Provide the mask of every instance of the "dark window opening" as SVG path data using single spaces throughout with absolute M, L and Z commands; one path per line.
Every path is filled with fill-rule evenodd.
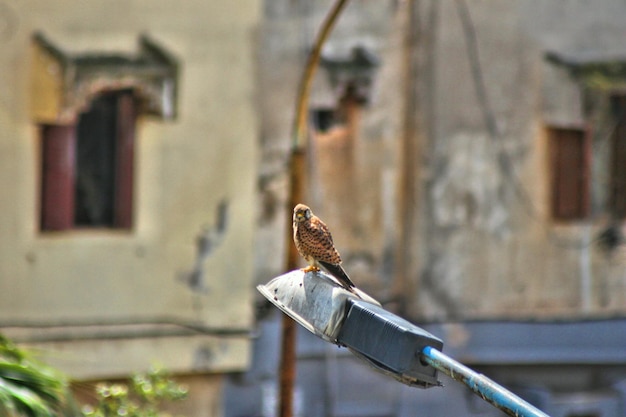
M 88 109 L 79 115 L 76 125 L 61 126 L 47 125 L 42 128 L 42 179 L 41 230 L 63 230 L 75 228 L 116 228 L 129 229 L 132 225 L 133 171 L 136 106 L 132 91 L 124 90 L 105 93 L 95 98 Z
M 113 227 L 113 217 L 116 138 L 116 95 L 108 94 L 98 98 L 93 101 L 89 110 L 81 115 L 77 127 L 75 201 L 74 226 L 100 226 Z
M 626 95 L 615 95 L 611 97 L 611 105 L 616 124 L 612 137 L 612 154 L 610 178 L 609 207 L 611 213 L 615 218 L 620 219 L 626 218 Z
M 572 128 L 550 127 L 549 132 L 551 168 L 551 193 L 551 209 L 553 218 L 559 220 L 575 220 L 587 218 L 590 213 L 590 137 L 586 129 Z
M 330 108 L 319 108 L 321 109 L 316 109 L 311 112 L 312 124 L 316 131 L 324 133 L 331 129 L 331 128 L 337 124 L 336 113 L 334 109 Z
M 349 84 L 346 88 L 345 92 L 339 99 L 336 107 L 322 107 L 311 110 L 310 115 L 311 119 L 311 123 L 315 130 L 320 133 L 326 133 L 332 128 L 337 126 L 354 127 L 361 109 L 365 102 L 359 95 L 353 84 Z

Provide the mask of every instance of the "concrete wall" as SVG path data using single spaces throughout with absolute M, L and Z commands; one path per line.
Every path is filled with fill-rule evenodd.
M 623 246 L 611 254 L 601 250 L 593 239 L 609 225 L 606 202 L 602 198 L 603 176 L 592 177 L 593 213 L 587 220 L 565 223 L 552 220 L 550 213 L 550 177 L 546 128 L 554 123 L 580 123 L 586 119 L 583 91 L 562 69 L 552 67 L 544 58 L 545 52 L 623 51 L 623 21 L 626 11 L 621 3 L 607 0 L 598 5 L 534 2 L 467 2 L 467 10 L 458 2 L 417 1 L 414 20 L 409 20 L 408 2 L 360 2 L 348 5 L 323 53 L 344 55 L 355 45 L 366 46 L 382 60 L 376 75 L 370 103 L 360 109 L 353 136 L 347 140 L 340 128 L 311 138 L 308 203 L 330 226 L 338 248 L 357 285 L 404 314 L 416 318 L 495 318 L 604 316 L 625 312 L 624 283 L 625 258 Z M 260 64 L 262 108 L 263 163 L 268 179 L 261 182 L 261 200 L 283 203 L 286 187 L 283 161 L 287 153 L 294 96 L 306 49 L 331 2 L 313 5 L 268 2 L 261 40 Z M 314 86 L 311 108 L 340 105 L 321 67 Z M 260 240 L 281 235 L 286 224 L 277 210 L 262 218 Z M 256 276 L 259 282 L 279 273 L 281 262 L 262 264 L 270 269 Z M 595 154 L 595 173 L 606 171 L 601 154 Z M 594 143 L 600 143 L 607 130 L 598 124 Z M 407 43 L 408 26 L 415 34 L 414 44 Z M 272 253 L 282 248 L 271 238 Z M 494 121 L 492 130 L 485 117 Z
M 254 76 L 254 38 L 260 15 L 259 1 L 229 3 L 200 1 L 177 3 L 146 1 L 81 2 L 68 0 L 55 2 L 41 1 L 1 2 L 0 7 L 0 164 L 0 324 L 3 332 L 30 346 L 41 348 L 46 360 L 77 378 L 117 377 L 146 368 L 155 361 L 176 373 L 233 371 L 247 367 L 249 344 L 247 334 L 252 324 L 253 233 L 257 215 L 254 189 L 258 155 Z M 78 230 L 54 233 L 39 232 L 40 152 L 38 130 L 28 109 L 40 92 L 30 91 L 31 35 L 39 30 L 57 45 L 70 52 L 135 52 L 139 34 L 146 32 L 179 60 L 178 118 L 170 122 L 140 115 L 137 130 L 135 156 L 134 226 L 130 232 L 109 230 Z M 199 262 L 205 274 L 207 292 L 194 291 L 180 279 L 193 268 L 197 253 L 196 238 L 207 227 L 215 226 L 221 201 L 227 204 L 226 229 L 209 256 Z M 191 323 L 205 329 L 204 333 L 179 326 Z M 235 337 L 220 336 L 234 331 Z
M 425 234 L 420 245 L 425 253 L 421 276 L 417 281 L 419 307 L 414 310 L 443 316 L 472 317 L 534 317 L 604 315 L 624 312 L 624 257 L 618 252 L 610 256 L 591 241 L 607 224 L 608 209 L 605 201 L 595 201 L 592 215 L 587 220 L 564 223 L 551 219 L 548 144 L 545 128 L 552 123 L 580 123 L 585 120 L 581 88 L 573 87 L 571 78 L 565 72 L 555 76 L 543 57 L 548 50 L 566 53 L 618 51 L 625 32 L 620 22 L 626 11 L 615 2 L 607 1 L 600 7 L 579 4 L 531 2 L 468 3 L 488 106 L 496 124 L 497 135 L 490 135 L 472 74 L 471 60 L 468 55 L 472 48 L 455 2 L 440 3 L 437 22 L 433 26 L 433 59 L 425 64 L 432 67 L 432 101 L 424 98 L 424 108 L 433 107 L 427 150 L 428 172 L 422 197 L 430 209 L 421 219 Z M 596 124 L 595 145 L 602 140 L 604 126 Z M 593 190 L 606 186 L 599 178 L 591 178 Z
M 611 127 L 596 109 L 590 112 L 587 94 L 563 69 L 551 66 L 544 58 L 545 52 L 625 54 L 626 6 L 619 0 L 593 2 L 549 1 L 417 0 L 414 18 L 409 18 L 409 2 L 351 1 L 324 50 L 328 53 L 347 51 L 356 44 L 365 45 L 381 59 L 370 103 L 361 108 L 355 124 L 311 135 L 308 204 L 328 223 L 347 270 L 357 285 L 381 301 L 383 305 L 438 335 L 444 342 L 444 352 L 509 388 L 549 414 L 559 416 L 594 414 L 605 417 L 624 415 L 624 367 L 621 330 L 626 304 L 626 252 L 624 244 L 611 252 L 602 249 L 595 239 L 609 224 L 607 204 L 600 191 L 606 185 L 606 136 Z M 267 1 L 261 40 L 260 62 L 263 145 L 261 199 L 274 209 L 263 212 L 258 240 L 266 248 L 256 260 L 267 268 L 256 275 L 261 283 L 282 272 L 282 260 L 266 257 L 282 248 L 289 207 L 281 217 L 287 186 L 285 167 L 294 97 L 306 51 L 330 2 Z M 496 415 L 503 414 L 443 375 L 444 387 L 417 391 L 369 369 L 346 350 L 330 345 L 299 327 L 294 403 L 295 415 L 337 416 Z M 597 129 L 593 139 L 592 216 L 584 221 L 562 222 L 552 220 L 547 126 L 579 124 L 588 117 Z M 280 318 L 275 311 L 261 321 L 251 371 L 229 379 L 225 387 L 226 416 L 275 415 L 278 393 Z M 312 108 L 339 105 L 321 68 L 313 91 Z M 482 78 L 489 116 L 496 122 L 490 131 L 476 83 L 476 73 Z

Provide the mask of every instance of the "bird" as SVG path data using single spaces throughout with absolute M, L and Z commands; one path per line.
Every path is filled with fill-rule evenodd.
M 301 269 L 305 272 L 319 271 L 321 266 L 329 273 L 347 290 L 352 291 L 356 287 L 340 264 L 342 260 L 339 253 L 334 246 L 333 239 L 328 227 L 320 218 L 313 214 L 310 208 L 303 204 L 298 204 L 294 207 L 293 216 L 293 237 L 295 245 L 299 253 L 308 263 L 308 267 Z

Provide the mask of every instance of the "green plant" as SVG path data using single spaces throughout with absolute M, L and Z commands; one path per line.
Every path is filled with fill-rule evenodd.
M 84 417 L 112 417 L 116 416 L 133 417 L 164 417 L 169 415 L 159 410 L 165 402 L 178 401 L 187 397 L 187 389 L 174 381 L 161 369 L 154 368 L 147 373 L 134 375 L 129 384 L 97 384 L 96 391 L 98 402 L 94 407 L 86 406 L 83 411 Z
M 55 417 L 71 413 L 67 380 L 64 375 L 54 369 L 35 360 L 17 347 L 8 339 L 0 334 L 0 415 L 4 416 L 49 417 Z

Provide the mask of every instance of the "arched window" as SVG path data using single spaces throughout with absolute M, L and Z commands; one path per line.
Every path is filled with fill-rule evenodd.
M 139 38 L 139 51 L 135 54 L 88 51 L 77 54 L 69 53 L 55 45 L 42 34 L 38 33 L 33 36 L 34 52 L 33 60 L 32 111 L 34 120 L 40 126 L 41 154 L 40 227 L 41 231 L 55 231 L 82 228 L 132 229 L 133 223 L 133 174 L 136 121 L 139 114 L 150 115 L 162 119 L 173 119 L 176 114 L 176 95 L 178 71 L 178 62 L 160 46 L 144 35 Z
M 42 165 L 41 176 L 41 230 L 46 231 L 80 228 L 111 228 L 128 229 L 132 228 L 134 146 L 135 140 L 136 100 L 131 89 L 103 93 L 95 97 L 87 109 L 78 116 L 75 125 L 42 125 L 41 132 Z

